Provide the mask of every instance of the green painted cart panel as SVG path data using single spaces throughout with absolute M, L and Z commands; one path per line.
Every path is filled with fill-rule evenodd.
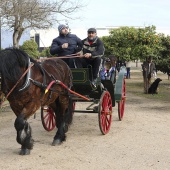
M 73 84 L 79 84 L 90 85 L 89 74 L 89 69 L 87 68 L 77 68 L 79 69 L 75 68 L 77 69 L 71 69 L 73 77 Z
M 124 80 L 126 71 L 126 67 L 121 67 L 121 69 L 118 75 L 118 77 L 115 84 L 115 93 L 114 91 L 115 97 L 115 101 L 121 101 L 122 97 L 122 92 Z
M 99 82 L 101 82 L 99 78 L 97 80 L 97 84 L 96 82 L 97 87 L 95 88 L 92 84 L 90 80 L 91 80 L 91 77 L 89 77 L 93 74 L 91 73 L 89 68 L 78 68 L 74 69 L 71 69 L 73 77 L 73 90 L 78 93 L 82 95 L 89 96 L 91 98 L 100 99 L 102 93 L 102 89 L 100 85 L 101 83 Z
M 70 69 L 72 70 L 73 80 L 73 86 L 75 91 L 83 95 L 87 95 L 91 97 L 91 98 L 100 99 L 102 93 L 102 89 L 100 85 L 101 81 L 99 79 L 97 82 L 98 85 L 96 90 L 93 88 L 90 80 L 90 75 L 92 75 L 92 73 L 90 73 L 90 69 L 88 68 L 77 68 L 75 69 Z M 126 72 L 126 67 L 121 67 L 120 71 L 116 80 L 116 82 L 114 85 L 114 81 L 113 81 L 115 77 L 114 76 L 112 81 L 108 80 L 106 80 L 102 81 L 102 83 L 106 89 L 110 92 L 112 99 L 113 106 L 115 106 L 115 101 L 121 101 L 122 97 L 122 90 L 124 81 L 124 77 Z

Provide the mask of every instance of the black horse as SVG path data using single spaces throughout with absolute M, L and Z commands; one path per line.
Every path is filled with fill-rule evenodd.
M 37 111 L 41 107 L 46 105 L 53 109 L 56 115 L 56 123 L 57 131 L 53 141 L 51 145 L 57 145 L 62 143 L 66 138 L 65 134 L 69 124 L 72 122 L 72 102 L 69 96 L 68 91 L 59 84 L 55 82 L 47 93 L 45 93 L 45 90 L 50 83 L 50 82 L 59 80 L 65 84 L 70 89 L 72 85 L 72 74 L 70 69 L 65 62 L 60 59 L 55 58 L 53 59 L 43 61 L 45 62 L 40 63 L 34 60 L 30 57 L 23 51 L 18 49 L 6 49 L 1 51 L 0 52 L 0 63 L 1 85 L 1 92 L 3 92 L 7 98 L 13 111 L 16 115 L 16 119 L 14 123 L 15 128 L 17 132 L 17 141 L 21 146 L 20 155 L 28 155 L 33 147 L 34 141 L 32 137 L 32 131 L 27 119 Z

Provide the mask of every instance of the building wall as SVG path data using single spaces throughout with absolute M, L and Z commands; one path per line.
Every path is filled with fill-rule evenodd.
M 31 38 L 35 39 L 35 35 L 38 34 L 39 34 L 39 47 L 49 47 L 51 44 L 53 39 L 59 35 L 58 32 L 58 30 L 56 29 L 50 28 L 52 29 L 42 30 L 31 30 L 30 33 L 30 38 Z

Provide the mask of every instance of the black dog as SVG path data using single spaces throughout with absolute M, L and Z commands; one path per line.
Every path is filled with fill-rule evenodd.
M 158 78 L 157 78 L 151 85 L 148 90 L 148 94 L 157 94 L 158 93 L 157 90 L 158 86 L 161 80 L 162 82 L 162 79 Z

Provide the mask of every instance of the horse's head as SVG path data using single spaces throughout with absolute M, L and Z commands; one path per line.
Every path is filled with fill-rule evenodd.
M 0 68 L 1 78 L 0 80 L 1 84 L 1 88 L 0 90 L 5 94 L 9 92 L 17 82 L 23 74 L 24 72 L 27 68 L 29 60 L 29 56 L 23 51 L 18 49 L 6 49 L 0 51 Z M 20 86 L 25 80 L 26 79 L 24 79 L 19 82 L 21 83 L 17 85 Z
M 1 74 L 3 77 L 3 79 L 9 82 L 13 82 L 13 83 L 17 81 L 22 74 L 23 67 L 24 68 L 26 68 L 28 64 L 28 58 L 29 58 L 27 54 L 23 51 L 18 49 L 5 49 L 0 51 L 0 70 Z

